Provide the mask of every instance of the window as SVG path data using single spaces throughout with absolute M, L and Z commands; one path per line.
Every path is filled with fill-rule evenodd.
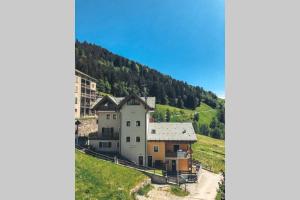
M 126 137 L 126 142 L 130 142 L 130 137 Z
M 113 119 L 116 120 L 117 118 L 116 114 L 113 114 Z
M 76 114 L 77 113 L 77 109 L 75 109 Z
M 136 121 L 136 126 L 140 126 L 140 121 Z
M 112 146 L 111 142 L 99 142 L 99 147 L 102 148 L 111 148 L 111 144 Z
M 119 142 L 117 142 L 117 148 L 119 148 Z
M 158 152 L 159 150 L 158 146 L 154 146 L 153 149 L 154 152 Z
M 77 104 L 77 97 L 75 97 L 75 104 Z
M 97 118 L 96 122 L 98 125 L 99 122 Z
M 152 129 L 151 132 L 153 134 L 157 133 L 156 132 L 155 129 Z
M 129 128 L 130 126 L 130 121 L 127 121 L 126 124 Z
M 106 117 L 106 119 L 110 119 L 110 114 L 107 114 Z
M 138 137 L 140 136 L 136 137 L 136 142 L 140 142 L 140 137 Z

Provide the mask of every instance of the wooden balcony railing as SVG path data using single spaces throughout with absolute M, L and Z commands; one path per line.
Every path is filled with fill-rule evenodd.
M 186 158 L 190 158 L 190 153 L 186 151 L 178 150 L 177 152 L 171 151 L 166 151 L 165 154 L 166 157 L 183 158 L 183 159 Z

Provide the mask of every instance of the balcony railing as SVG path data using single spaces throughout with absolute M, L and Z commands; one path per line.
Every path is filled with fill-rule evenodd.
M 107 135 L 103 135 L 102 133 L 94 135 L 90 135 L 89 139 L 96 140 L 119 140 L 119 134 L 120 133 L 116 132 L 115 133 Z
M 166 157 L 181 158 L 190 158 L 190 153 L 186 151 L 178 150 L 177 152 L 171 151 L 166 151 L 165 153 Z

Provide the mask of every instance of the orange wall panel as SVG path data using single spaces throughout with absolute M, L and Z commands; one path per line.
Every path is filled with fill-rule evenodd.
M 179 170 L 181 170 L 185 171 L 189 170 L 188 159 L 182 159 L 178 160 L 179 162 Z
M 148 156 L 152 156 L 153 163 L 156 160 L 164 160 L 165 158 L 165 142 L 160 142 L 151 141 L 147 142 L 147 152 Z M 159 150 L 158 152 L 154 152 L 154 146 L 158 146 Z

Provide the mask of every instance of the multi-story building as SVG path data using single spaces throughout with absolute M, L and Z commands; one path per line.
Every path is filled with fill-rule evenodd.
M 192 171 L 192 155 L 191 144 L 197 140 L 193 127 L 191 123 L 159 123 L 151 121 L 151 114 L 155 108 L 155 97 L 139 97 L 135 95 L 130 95 L 126 97 L 119 97 L 105 96 L 97 100 L 92 107 L 96 112 L 98 116 L 98 133 L 89 138 L 89 145 L 102 152 L 113 152 L 118 153 L 129 160 L 140 165 L 165 169 L 169 171 Z
M 96 79 L 95 79 L 84 73 L 78 70 L 75 70 L 75 118 L 79 118 L 85 116 L 94 114 L 92 110 L 91 109 L 91 105 L 95 102 L 97 97 L 96 90 Z

